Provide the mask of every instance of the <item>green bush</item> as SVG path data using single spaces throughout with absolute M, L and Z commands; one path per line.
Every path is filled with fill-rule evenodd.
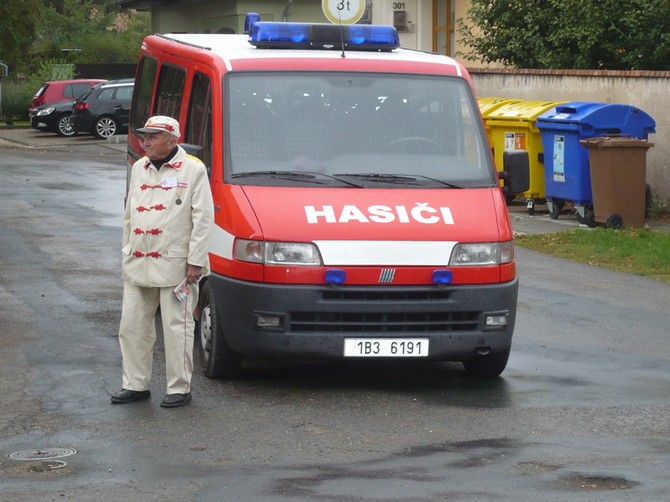
M 17 78 L 7 79 L 2 82 L 0 109 L 0 119 L 4 120 L 6 124 L 11 125 L 16 121 L 28 120 L 28 111 L 34 94 L 44 82 L 55 80 L 65 80 L 74 78 L 75 69 L 74 65 L 66 63 L 59 59 L 51 59 L 38 62 L 38 70 L 23 78 Z
M 1 117 L 9 126 L 18 120 L 28 120 L 28 111 L 31 104 L 33 94 L 37 89 L 32 87 L 26 80 L 10 79 L 2 81 L 2 91 L 0 107 L 1 111 Z

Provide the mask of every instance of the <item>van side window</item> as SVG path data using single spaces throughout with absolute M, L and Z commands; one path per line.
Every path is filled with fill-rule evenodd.
M 186 72 L 184 68 L 180 68 L 164 65 L 161 68 L 157 85 L 157 101 L 155 105 L 154 115 L 164 115 L 172 117 L 179 120 L 182 100 L 184 91 Z
M 134 88 L 133 101 L 131 107 L 131 129 L 134 130 L 143 127 L 150 115 L 153 93 L 153 89 L 157 71 L 157 61 L 149 57 L 145 57 L 138 63 L 137 80 Z
M 188 111 L 186 127 L 185 142 L 191 144 L 202 146 L 202 151 L 199 157 L 209 169 L 212 167 L 212 133 L 211 129 L 212 125 L 212 96 L 210 79 L 205 75 L 201 73 L 196 73 L 193 79 L 190 102 Z

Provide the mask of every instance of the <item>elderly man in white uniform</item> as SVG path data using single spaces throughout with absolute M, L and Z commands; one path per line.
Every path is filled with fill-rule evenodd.
M 123 362 L 123 389 L 111 396 L 111 402 L 117 404 L 149 399 L 154 347 L 156 337 L 155 316 L 159 306 L 164 337 L 167 385 L 167 394 L 161 403 L 162 407 L 180 407 L 190 402 L 193 366 L 194 321 L 193 313 L 198 297 L 198 280 L 209 271 L 208 253 L 211 227 L 214 219 L 212 198 L 206 168 L 200 160 L 187 154 L 178 144 L 180 136 L 179 123 L 171 117 L 153 116 L 139 132 L 145 134 L 143 144 L 146 155 L 134 164 L 131 171 L 123 227 L 122 269 L 124 290 L 119 336 Z M 180 302 L 174 288 L 186 279 L 185 291 L 190 293 Z

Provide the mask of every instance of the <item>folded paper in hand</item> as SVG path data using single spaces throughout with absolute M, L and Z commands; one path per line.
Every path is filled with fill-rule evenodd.
M 185 277 L 173 290 L 176 297 L 179 302 L 183 302 L 190 293 L 191 291 L 190 285 Z

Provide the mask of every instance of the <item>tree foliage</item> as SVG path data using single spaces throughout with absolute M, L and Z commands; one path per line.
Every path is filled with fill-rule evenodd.
M 0 45 L 2 49 L 0 53 L 0 61 L 12 67 L 25 56 L 26 48 L 31 46 L 35 38 L 39 16 L 39 11 L 43 0 L 1 0 L 0 5 Z
M 627 69 L 666 70 L 670 68 L 670 0 L 472 0 L 467 23 L 460 22 L 458 31 L 470 52 L 458 54 L 468 60 L 498 63 L 519 68 L 610 69 Z
M 17 72 L 28 73 L 35 72 L 43 61 L 56 59 L 69 63 L 136 63 L 142 38 L 150 32 L 150 18 L 147 12 L 121 11 L 116 0 L 0 0 L 0 40 L 4 62 Z
M 36 47 L 39 53 L 53 57 L 63 56 L 64 51 L 69 62 L 103 63 L 108 62 L 121 63 L 136 62 L 142 38 L 148 34 L 150 26 L 149 14 L 132 11 L 120 11 L 115 0 L 65 0 L 47 1 L 42 13 L 39 29 L 41 36 Z

